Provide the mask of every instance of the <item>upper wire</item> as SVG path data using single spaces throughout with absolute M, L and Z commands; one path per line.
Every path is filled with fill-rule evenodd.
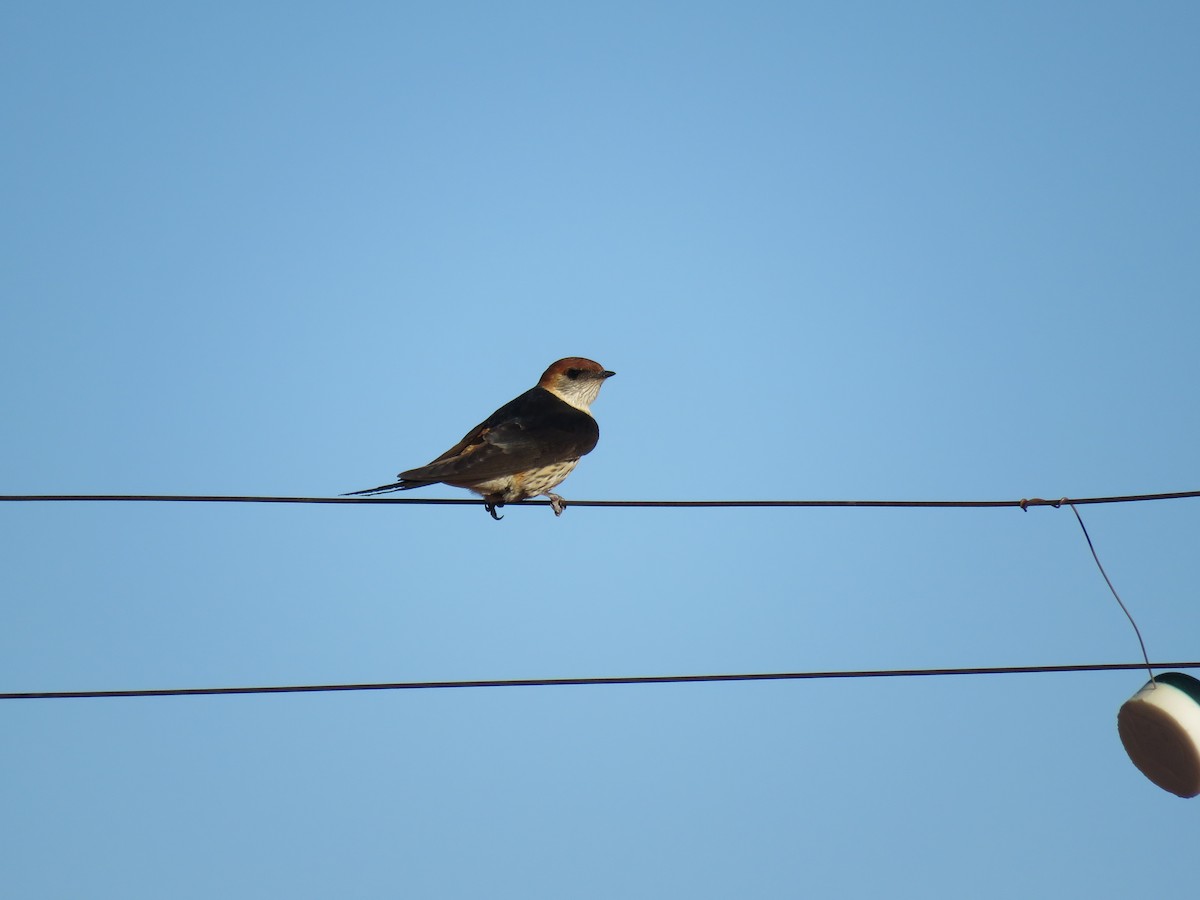
M 1200 497 L 1200 490 L 1164 493 L 1057 499 L 1029 498 L 1010 500 L 680 500 L 567 500 L 566 505 L 573 507 L 643 508 L 763 508 L 786 507 L 927 508 L 1018 508 L 1026 511 L 1029 507 L 1123 503 Z M 143 494 L 23 494 L 19 495 L 0 495 L 0 501 L 19 502 L 198 502 L 231 503 L 346 504 L 480 505 L 479 499 L 414 497 L 327 497 Z M 550 506 L 550 501 L 526 500 L 507 504 L 508 509 L 514 506 Z

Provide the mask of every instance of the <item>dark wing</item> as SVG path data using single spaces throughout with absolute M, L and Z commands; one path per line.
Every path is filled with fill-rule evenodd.
M 499 409 L 469 433 L 456 445 L 428 465 L 403 472 L 399 476 L 405 487 L 415 487 L 436 482 L 478 482 L 513 474 L 527 469 L 581 457 L 595 448 L 599 435 L 598 426 L 591 416 L 571 406 L 543 388 L 533 388 Z

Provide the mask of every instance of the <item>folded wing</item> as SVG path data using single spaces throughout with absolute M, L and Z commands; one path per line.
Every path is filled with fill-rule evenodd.
M 481 482 L 538 467 L 581 457 L 594 449 L 599 437 L 598 426 L 590 415 L 566 403 L 542 388 L 534 388 L 507 404 L 470 432 L 455 446 L 427 465 L 403 472 L 399 476 L 405 488 L 441 482 L 453 484 Z

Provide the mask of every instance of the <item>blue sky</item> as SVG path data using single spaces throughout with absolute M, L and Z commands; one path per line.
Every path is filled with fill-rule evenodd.
M 837 4 L 186 4 L 49 2 L 0 8 L 0 176 L 3 492 L 330 495 L 371 486 L 433 458 L 562 355 L 586 355 L 617 371 L 594 406 L 602 441 L 559 490 L 567 499 L 1007 499 L 1196 489 L 1200 212 L 1197 8 L 1189 3 Z M 1130 672 L 1074 675 L 4 703 L 0 892 L 16 897 L 400 897 L 1183 896 L 1194 887 L 1195 807 L 1157 789 L 1133 768 L 1116 738 L 1115 711 L 1145 680 Z M 14 691 L 1114 662 L 1137 659 L 1137 646 L 1067 510 L 674 510 L 510 508 L 500 524 L 472 507 L 0 504 L 7 561 L 1 574 L 0 685 Z M 1196 500 L 1083 509 L 1100 554 L 1158 660 L 1197 658 Z M 1131 851 L 1155 841 L 1153 865 Z

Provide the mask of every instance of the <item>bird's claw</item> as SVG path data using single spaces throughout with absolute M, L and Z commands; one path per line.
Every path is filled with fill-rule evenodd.
M 559 495 L 552 493 L 545 494 L 549 499 L 550 504 L 556 516 L 560 516 L 566 507 L 567 501 Z M 497 509 L 503 506 L 503 503 L 494 503 L 485 501 L 484 508 L 490 514 L 492 518 L 498 521 L 504 517 L 497 513 Z

